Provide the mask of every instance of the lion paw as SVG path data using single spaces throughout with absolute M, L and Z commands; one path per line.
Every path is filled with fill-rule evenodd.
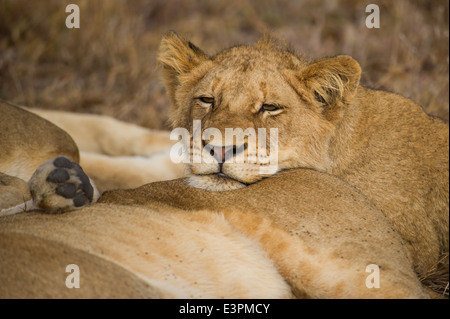
M 68 211 L 81 208 L 89 205 L 97 200 L 99 196 L 97 191 L 93 183 L 78 164 L 69 160 L 67 157 L 61 156 L 46 162 L 39 167 L 33 175 L 28 183 L 33 201 L 36 207 L 43 210 L 54 213 Z

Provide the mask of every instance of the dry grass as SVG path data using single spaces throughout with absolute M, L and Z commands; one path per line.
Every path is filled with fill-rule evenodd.
M 372 1 L 342 0 L 317 1 L 313 0 L 272 1 L 224 0 L 209 1 L 163 0 L 69 0 L 47 0 L 39 3 L 26 0 L 0 0 L 0 98 L 21 104 L 46 108 L 107 114 L 123 120 L 154 128 L 167 128 L 166 120 L 168 104 L 155 61 L 155 54 L 162 34 L 171 29 L 183 34 L 210 53 L 237 43 L 254 43 L 265 32 L 269 31 L 292 44 L 296 50 L 313 57 L 341 54 L 353 55 L 363 67 L 363 83 L 370 86 L 397 92 L 409 97 L 421 104 L 427 111 L 448 120 L 449 114 L 449 33 L 448 24 L 449 7 L 448 0 L 424 1 L 376 1 L 381 10 L 381 29 L 369 29 L 365 28 L 365 6 Z M 78 3 L 81 13 L 81 29 L 67 29 L 65 25 L 65 6 L 70 3 Z
M 242 0 L 130 0 L 52 0 L 40 1 L 18 0 L 0 0 L 0 98 L 20 104 L 45 108 L 104 114 L 152 128 L 167 128 L 166 116 L 169 103 L 160 80 L 155 60 L 156 52 L 162 34 L 169 30 L 176 30 L 210 53 L 235 44 L 256 42 L 263 33 L 270 32 L 292 44 L 293 48 L 312 57 L 348 54 L 359 60 L 363 70 L 362 83 L 369 86 L 396 92 L 411 98 L 423 106 L 426 111 L 449 121 L 449 0 L 381 0 L 377 1 L 339 0 L 318 1 L 314 0 L 262 0 L 258 1 Z M 365 6 L 373 2 L 381 7 L 381 29 L 367 29 L 365 25 Z M 65 6 L 70 3 L 78 4 L 81 11 L 81 29 L 67 29 L 65 25 Z M 424 281 L 435 290 L 443 290 L 448 283 L 448 263 L 443 268 L 447 277 L 439 276 L 437 281 L 428 276 Z
M 447 253 L 442 255 L 438 262 L 435 263 L 432 267 L 419 276 L 419 278 L 424 285 L 428 287 L 439 295 L 445 298 L 449 298 L 449 253 Z

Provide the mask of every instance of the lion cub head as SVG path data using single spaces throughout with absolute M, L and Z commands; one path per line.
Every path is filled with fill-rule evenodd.
M 304 167 L 324 171 L 331 165 L 328 152 L 330 140 L 345 111 L 345 106 L 351 102 L 359 84 L 361 70 L 358 63 L 349 56 L 340 56 L 311 61 L 297 55 L 266 38 L 251 46 L 238 46 L 227 49 L 213 56 L 208 55 L 191 43 L 170 32 L 162 40 L 159 53 L 159 61 L 163 68 L 163 79 L 172 104 L 170 119 L 174 128 L 183 128 L 189 131 L 189 167 L 192 174 L 190 185 L 211 190 L 228 190 L 240 188 L 285 169 Z

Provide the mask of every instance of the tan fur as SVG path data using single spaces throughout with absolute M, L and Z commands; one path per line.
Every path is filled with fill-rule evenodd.
M 0 210 L 13 206 L 22 204 L 30 199 L 30 194 L 26 183 L 41 164 L 48 160 L 62 155 L 67 157 L 74 161 L 79 162 L 79 152 L 77 147 L 73 140 L 66 132 L 40 117 L 32 115 L 27 111 L 15 106 L 0 101 L 0 126 L 1 130 L 0 139 L 0 148 L 1 152 L 0 159 Z
M 0 193 L 1 191 L 0 200 L 0 210 L 15 206 L 25 202 L 31 200 L 31 197 L 28 186 L 25 181 L 19 178 L 12 176 L 4 174 L 0 172 Z
M 407 258 L 400 239 L 382 213 L 372 206 L 369 201 L 345 183 L 331 176 L 310 170 L 298 170 L 279 175 L 236 191 L 222 192 L 212 192 L 187 186 L 183 180 L 150 184 L 137 189 L 106 192 L 99 202 L 115 203 L 125 205 L 140 205 L 151 208 L 169 205 L 182 208 L 192 212 L 205 209 L 222 212 L 230 225 L 250 238 L 259 242 L 285 279 L 289 283 L 297 297 L 308 298 L 396 298 L 396 296 L 417 298 L 416 277 Z M 367 266 L 372 263 L 381 266 L 383 279 L 381 285 L 384 289 L 368 289 L 365 284 Z M 390 245 L 380 245 L 381 241 Z M 297 185 L 294 189 L 289 185 Z
M 74 140 L 81 152 L 100 154 L 111 156 L 145 156 L 149 157 L 165 151 L 175 143 L 169 139 L 169 132 L 146 129 L 131 123 L 126 123 L 104 115 L 84 114 L 51 110 L 46 110 L 33 108 L 28 110 L 51 122 L 68 133 Z
M 25 181 L 28 181 L 37 168 L 44 162 L 57 156 L 63 155 L 69 158 L 73 161 L 79 162 L 79 152 L 77 147 L 72 138 L 64 131 L 43 118 L 31 115 L 29 112 L 18 107 L 5 103 L 0 100 L 0 125 L 1 129 L 0 142 L 0 148 L 1 152 L 0 161 L 0 171 L 5 174 L 17 177 Z
M 185 175 L 185 170 L 182 164 L 175 164 L 170 159 L 170 147 L 165 150 L 157 153 L 149 157 L 143 156 L 110 156 L 101 154 L 85 152 L 80 152 L 80 164 L 84 170 L 95 183 L 101 194 L 108 190 L 130 188 L 137 187 L 147 183 L 171 179 L 179 178 Z
M 297 297 L 308 298 L 424 298 L 426 295 L 417 279 L 400 239 L 383 215 L 362 196 L 346 184 L 328 175 L 310 170 L 299 170 L 268 179 L 238 191 L 224 192 L 211 192 L 190 187 L 183 180 L 155 183 L 133 190 L 107 192 L 96 205 L 75 212 L 49 216 L 38 212 L 0 218 L 0 239 L 10 236 L 32 236 L 39 241 L 13 242 L 8 250 L 14 249 L 20 253 L 0 260 L 1 269 L 13 262 L 24 264 L 27 259 L 30 270 L 26 278 L 39 276 L 42 281 L 24 286 L 21 291 L 9 296 L 16 297 L 32 293 L 42 296 L 35 285 L 46 285 L 46 296 L 58 296 L 61 290 L 67 295 L 65 286 L 53 278 L 54 268 L 44 269 L 45 262 L 35 263 L 28 257 L 36 244 L 47 254 L 44 244 L 79 251 L 85 254 L 68 258 L 64 254 L 53 256 L 62 264 L 61 259 L 69 263 L 88 263 L 93 256 L 114 264 L 139 277 L 137 282 L 131 280 L 132 285 L 150 285 L 157 297 L 228 297 L 239 298 L 259 297 L 282 298 L 290 297 L 290 289 Z M 366 288 L 366 267 L 371 264 L 380 266 L 380 288 Z M 105 289 L 113 289 L 113 295 L 119 293 L 102 277 L 94 282 L 101 293 Z M 96 270 L 81 268 L 81 274 L 96 278 Z M 11 275 L 3 274 L 3 278 L 25 272 L 20 266 Z M 6 291 L 15 291 L 15 282 L 1 279 L 13 287 Z M 288 185 L 299 185 L 294 192 Z M 131 288 L 130 294 L 140 292 Z
M 42 237 L 14 232 L 0 234 L 0 242 L 2 246 L 0 253 L 0 283 L 0 297 L 5 298 L 71 298 L 162 298 L 157 290 L 134 274 L 117 265 L 102 258 L 81 250 Z M 65 286 L 66 279 L 71 273 L 66 271 L 66 267 L 72 264 L 77 264 L 81 272 L 80 289 L 74 288 L 70 289 Z
M 88 262 L 90 255 L 114 264 L 138 277 L 129 282 L 149 285 L 158 292 L 160 298 L 285 298 L 290 296 L 290 290 L 257 243 L 247 238 L 232 228 L 224 218 L 213 213 L 206 214 L 200 211 L 194 214 L 185 214 L 175 209 L 166 212 L 155 209 L 144 209 L 139 207 L 99 204 L 70 214 L 54 215 L 50 218 L 41 214 L 28 214 L 18 215 L 14 218 L 1 220 L 0 233 L 13 234 L 27 234 L 60 246 L 85 252 L 82 256 L 65 257 L 68 263 L 81 264 Z M 114 290 L 112 295 L 133 296 L 119 290 L 120 286 L 114 287 L 115 280 L 122 280 L 113 276 L 105 282 L 98 280 L 96 284 L 100 292 L 109 287 Z M 81 292 L 84 288 L 84 276 L 90 276 L 101 269 L 84 269 L 80 264 Z M 52 272 L 39 268 L 40 264 L 30 264 L 31 271 L 51 278 Z M 15 243 L 13 247 L 20 245 L 22 254 L 33 248 L 33 243 Z M 59 287 L 55 285 L 52 297 L 56 297 L 59 290 L 66 291 L 63 280 Z M 23 261 L 23 257 L 15 256 L 13 260 Z M 37 288 L 24 286 L 23 291 Z M 0 263 L 7 263 L 12 261 L 3 259 Z M 14 297 L 22 296 L 19 291 Z M 65 265 L 59 271 L 64 273 Z
M 212 56 L 206 55 L 198 48 L 173 33 L 169 33 L 162 39 L 159 60 L 163 68 L 163 77 L 173 105 L 171 117 L 174 127 L 192 128 L 193 119 L 202 120 L 202 131 L 214 126 L 225 135 L 225 128 L 279 128 L 278 170 L 302 167 L 310 168 L 337 176 L 360 190 L 387 216 L 404 240 L 417 272 L 423 272 L 436 261 L 440 253 L 448 251 L 449 217 L 449 126 L 438 119 L 430 117 L 415 102 L 395 94 L 369 89 L 359 85 L 361 68 L 355 60 L 347 56 L 339 56 L 311 61 L 296 55 L 268 38 L 253 46 L 237 46 Z M 259 163 L 251 164 L 223 163 L 221 173 L 219 163 L 207 164 L 202 162 L 189 164 L 193 175 L 191 185 L 211 190 L 215 190 L 236 189 L 268 176 L 259 173 Z M 261 107 L 266 104 L 280 106 L 276 112 L 261 112 Z M 213 104 L 203 103 L 200 96 L 215 100 Z

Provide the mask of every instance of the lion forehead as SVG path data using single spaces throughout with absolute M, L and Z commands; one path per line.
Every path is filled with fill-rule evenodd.
M 273 70 L 286 68 L 291 69 L 296 69 L 300 67 L 305 66 L 307 62 L 304 57 L 295 55 L 294 53 L 286 49 L 282 49 L 271 46 L 266 47 L 262 46 L 237 46 L 224 50 L 212 58 L 218 64 L 229 66 L 239 66 L 243 72 L 256 69 L 273 69 Z

